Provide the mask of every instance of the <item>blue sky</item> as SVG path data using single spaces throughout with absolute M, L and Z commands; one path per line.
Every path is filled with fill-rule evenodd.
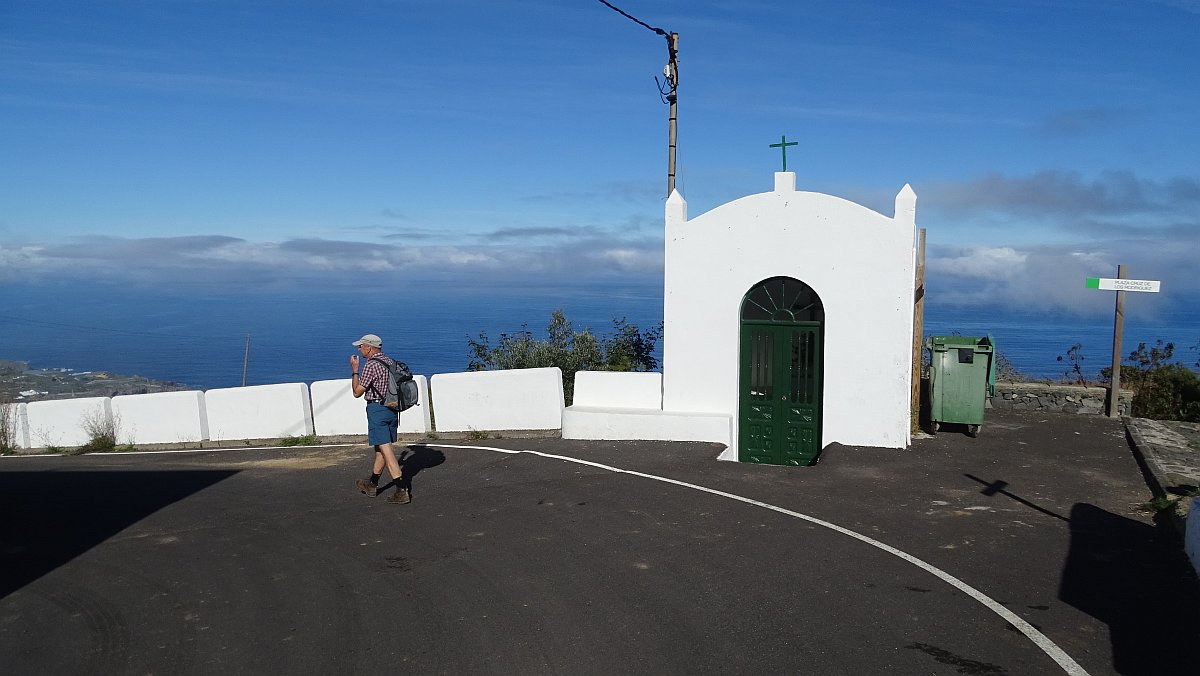
M 653 79 L 667 61 L 666 40 L 593 0 L 442 2 L 79 1 L 11 0 L 0 5 L 0 283 L 72 279 L 138 284 L 335 284 L 369 271 L 381 280 L 453 279 L 467 283 L 661 278 L 667 118 Z M 1164 294 L 1135 304 L 1148 313 L 1195 301 L 1200 256 L 1199 92 L 1200 0 L 1069 0 L 902 3 L 844 0 L 802 2 L 620 0 L 612 3 L 651 25 L 680 33 L 679 186 L 693 216 L 735 198 L 771 189 L 781 134 L 798 143 L 787 157 L 801 189 L 841 195 L 891 216 L 895 194 L 908 182 L 918 193 L 918 226 L 928 229 L 930 302 L 977 304 L 984 299 L 1037 310 L 1111 312 L 1111 295 L 1083 289 L 1084 275 L 1114 276 L 1117 263 L 1128 263 L 1133 277 L 1163 280 Z

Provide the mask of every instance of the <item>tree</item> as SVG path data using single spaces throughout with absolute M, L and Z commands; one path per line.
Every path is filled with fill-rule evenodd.
M 537 339 L 525 324 L 517 334 L 500 333 L 496 347 L 492 346 L 486 333 L 480 332 L 477 338 L 467 338 L 472 358 L 467 367 L 473 371 L 526 368 L 557 367 L 562 371 L 565 400 L 569 406 L 573 401 L 574 375 L 579 371 L 651 371 L 659 368 L 654 352 L 663 331 L 662 323 L 644 331 L 622 318 L 613 320 L 615 334 L 598 338 L 589 330 L 576 331 L 561 309 L 555 309 L 547 328 L 547 339 Z

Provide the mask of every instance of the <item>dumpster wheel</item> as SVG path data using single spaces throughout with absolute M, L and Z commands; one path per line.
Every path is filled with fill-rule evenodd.
M 968 425 L 967 433 L 970 437 L 974 438 L 978 436 L 980 428 L 980 425 L 976 424 L 971 424 L 973 425 Z

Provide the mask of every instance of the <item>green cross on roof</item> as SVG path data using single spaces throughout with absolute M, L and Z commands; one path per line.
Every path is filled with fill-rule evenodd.
M 786 172 L 786 148 L 789 146 L 794 146 L 798 145 L 798 142 L 786 142 L 786 135 L 782 135 L 780 143 L 772 144 L 768 146 L 773 148 L 778 147 L 782 149 L 783 171 Z

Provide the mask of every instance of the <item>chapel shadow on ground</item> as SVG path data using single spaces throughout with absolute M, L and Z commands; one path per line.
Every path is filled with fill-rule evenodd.
M 1161 523 L 1156 527 L 1113 514 L 1089 504 L 1080 503 L 1073 506 L 1070 515 L 1070 547 L 1060 583 L 1058 599 L 1108 624 L 1114 669 L 1122 674 L 1190 673 L 1200 662 L 1200 593 L 1195 574 L 1181 548 L 1178 537 L 1168 524 Z
M 163 508 L 232 476 L 237 471 L 40 471 L 0 472 L 0 600 L 61 566 L 124 529 Z

